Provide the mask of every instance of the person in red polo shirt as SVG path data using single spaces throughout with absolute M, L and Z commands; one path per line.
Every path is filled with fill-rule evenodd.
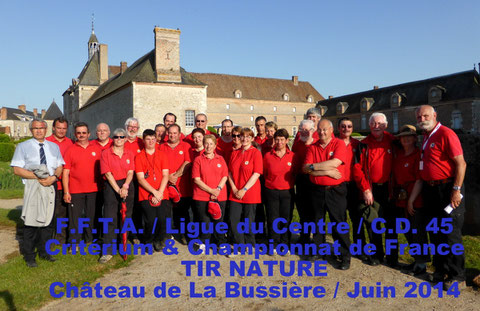
M 328 211 L 330 217 L 330 221 L 337 223 L 346 221 L 346 185 L 344 182 L 344 165 L 346 157 L 346 147 L 343 141 L 336 138 L 332 138 L 333 128 L 333 124 L 328 119 L 322 119 L 318 125 L 319 140 L 308 149 L 306 155 L 303 168 L 304 172 L 310 175 L 310 180 L 313 184 L 311 187 L 311 202 L 314 212 L 314 221 L 316 224 L 320 220 L 324 220 L 326 211 Z M 339 233 L 336 226 L 333 233 L 333 239 L 340 242 L 341 261 L 338 269 L 345 270 L 350 269 L 350 239 L 348 233 Z M 314 234 L 314 243 L 318 245 L 325 242 L 325 234 L 317 233 Z
M 83 238 L 78 232 L 78 220 L 85 212 L 85 217 L 89 219 L 89 227 L 85 229 L 85 240 L 87 243 L 93 241 L 92 229 L 94 225 L 95 210 L 98 187 L 98 183 L 100 179 L 100 159 L 102 151 L 98 145 L 90 143 L 88 139 L 90 135 L 89 129 L 87 124 L 83 122 L 79 122 L 74 126 L 75 136 L 77 140 L 65 153 L 65 163 L 62 180 L 64 191 L 64 202 L 70 203 L 68 207 L 70 240 L 71 243 L 78 243 Z M 71 233 L 73 229 L 75 233 Z
M 221 135 L 217 140 L 217 146 L 216 153 L 223 156 L 226 162 L 228 162 L 228 160 L 232 151 L 233 142 L 232 133 L 233 125 L 233 121 L 229 119 L 226 119 L 222 121 L 222 128 Z
M 370 117 L 369 124 L 371 132 L 366 138 L 362 140 L 357 149 L 356 161 L 353 167 L 353 177 L 361 194 L 362 199 L 366 205 L 371 206 L 375 200 L 380 206 L 378 213 L 379 217 L 383 217 L 387 222 L 387 227 L 391 229 L 391 220 L 395 221 L 395 216 L 389 213 L 393 210 L 389 208 L 389 182 L 391 175 L 392 161 L 393 157 L 392 146 L 395 137 L 386 131 L 388 124 L 386 117 L 383 113 L 374 112 Z M 371 230 L 371 225 L 367 223 L 367 232 L 369 236 L 369 240 L 375 244 L 376 248 L 376 252 L 374 256 L 368 256 L 366 263 L 375 266 L 383 262 L 385 254 L 383 246 L 382 235 L 375 233 Z M 387 264 L 393 268 L 398 268 L 398 262 L 394 262 L 394 257 L 388 257 Z M 393 237 L 393 232 L 391 237 L 387 230 L 386 238 Z
M 175 206 L 173 210 L 173 219 L 176 228 L 179 228 L 181 219 L 183 219 L 187 224 L 190 220 L 189 211 L 192 204 L 192 182 L 190 177 L 191 155 L 191 148 L 189 144 L 180 140 L 181 127 L 177 124 L 173 124 L 167 130 L 169 141 L 157 147 L 160 151 L 164 152 L 169 160 L 169 185 L 175 186 L 179 192 L 180 200 Z M 181 235 L 178 238 L 180 242 L 186 244 L 186 240 L 185 236 Z
M 392 181 L 393 185 L 393 199 L 395 203 L 392 207 L 396 209 L 396 214 L 402 218 L 408 218 L 411 228 L 405 235 L 409 243 L 418 243 L 421 245 L 428 243 L 428 239 L 425 229 L 427 224 L 421 196 L 422 182 L 419 171 L 420 153 L 420 149 L 416 146 L 417 140 L 416 128 L 411 125 L 403 125 L 396 136 L 399 140 L 401 146 L 394 145 L 393 176 Z M 430 261 L 430 257 L 428 253 L 424 254 L 413 255 L 415 262 L 408 266 L 403 268 L 402 271 L 413 275 L 419 275 L 426 272 L 426 263 Z M 413 229 L 417 230 L 415 234 L 411 233 Z
M 216 143 L 216 138 L 212 135 L 206 135 L 203 140 L 204 152 L 194 159 L 192 168 L 193 190 L 193 199 L 195 203 L 194 213 L 198 222 L 202 222 L 208 225 L 212 219 L 215 223 L 222 222 L 224 218 L 227 195 L 227 191 L 225 185 L 227 180 L 228 172 L 227 165 L 223 157 L 215 153 Z M 210 202 L 217 202 L 220 208 L 220 215 L 211 215 L 208 210 Z M 226 242 L 225 234 L 213 233 L 215 240 L 218 244 L 222 244 Z M 210 238 L 210 234 L 203 233 L 199 238 L 203 243 Z M 204 243 L 198 247 L 204 251 Z
M 63 116 L 57 118 L 53 121 L 52 130 L 53 134 L 45 139 L 52 142 L 53 142 L 59 146 L 62 157 L 64 157 L 66 151 L 73 143 L 71 139 L 66 136 L 68 128 L 68 122 Z M 67 218 L 67 207 L 63 201 L 63 189 L 60 174 L 59 180 L 56 183 L 57 187 L 56 189 L 55 202 L 54 223 L 56 229 L 57 227 L 57 218 Z M 56 231 L 58 230 L 54 230 L 54 238 L 58 240 L 62 244 L 66 243 L 68 234 L 66 228 L 63 228 L 60 233 Z
M 262 156 L 269 152 L 273 149 L 274 145 L 274 135 L 278 128 L 277 124 L 272 121 L 270 121 L 265 124 L 266 138 L 266 140 L 260 145 L 260 149 L 262 153 Z
M 352 223 L 352 228 L 356 228 L 352 231 L 353 241 L 356 242 L 360 239 L 363 245 L 365 245 L 366 239 L 365 234 L 363 229 L 358 232 L 358 228 L 360 224 L 360 220 L 362 216 L 359 212 L 358 205 L 359 207 L 359 195 L 358 188 L 353 178 L 353 167 L 355 160 L 356 151 L 360 142 L 358 140 L 351 137 L 353 130 L 353 122 L 347 117 L 343 117 L 338 120 L 338 130 L 339 134 L 338 138 L 344 141 L 347 149 L 347 155 L 344 169 L 345 173 L 344 177 L 347 187 L 347 207 Z M 357 257 L 363 261 L 367 261 L 369 259 L 364 255 L 362 254 Z
M 265 117 L 263 116 L 257 116 L 255 120 L 255 126 L 257 134 L 255 137 L 254 142 L 258 144 L 258 146 L 260 146 L 265 142 L 267 138 L 265 126 L 267 121 Z
M 163 120 L 165 126 L 167 131 L 168 131 L 168 129 L 171 125 L 176 124 L 177 117 L 176 116 L 176 115 L 170 112 L 169 112 L 164 115 Z M 168 140 L 168 133 L 166 132 L 165 136 L 164 134 L 163 142 L 167 142 Z M 185 138 L 185 135 L 182 133 L 180 133 L 180 140 L 182 140 L 182 142 Z
M 192 162 L 192 164 L 196 157 L 197 157 L 202 153 L 204 152 L 204 148 L 203 141 L 205 134 L 204 130 L 199 128 L 197 128 L 192 131 L 192 136 L 194 145 L 191 149 L 191 152 L 190 157 Z
M 102 149 L 103 150 L 105 150 L 111 147 L 113 143 L 113 141 L 110 137 L 110 130 L 109 126 L 105 123 L 99 123 L 96 128 L 96 133 L 97 139 L 93 140 L 92 139 L 92 143 L 98 144 Z
M 309 179 L 309 175 L 304 173 L 301 169 L 297 169 L 298 173 L 296 179 L 296 206 L 300 219 L 300 223 L 304 224 L 313 220 L 313 210 L 310 203 L 310 191 L 311 183 Z M 314 138 L 312 134 L 316 133 L 313 121 L 308 119 L 306 120 L 302 120 L 299 125 L 299 139 L 295 140 L 293 144 L 292 149 L 295 155 L 295 166 L 301 168 L 304 162 L 307 150 L 307 149 L 319 139 Z M 301 231 L 298 243 L 307 244 L 311 243 L 310 236 L 310 232 Z
M 263 163 L 265 184 L 265 202 L 267 214 L 268 238 L 273 240 L 275 246 L 281 243 L 289 244 L 289 238 L 288 233 L 279 234 L 273 230 L 273 221 L 279 218 L 286 219 L 285 223 L 282 222 L 279 228 L 287 228 L 289 224 L 291 212 L 293 208 L 295 171 L 294 158 L 294 153 L 287 148 L 289 137 L 287 129 L 280 129 L 274 133 L 273 137 L 275 145 L 274 149 L 264 155 Z
M 156 142 L 155 131 L 148 129 L 143 132 L 143 137 L 145 144 L 145 149 L 135 158 L 135 169 L 139 184 L 139 198 L 142 208 L 146 225 L 145 231 L 146 239 L 146 243 L 153 243 L 154 250 L 160 251 L 167 236 L 166 231 L 166 219 L 172 217 L 172 206 L 170 202 L 167 187 L 169 175 L 169 162 L 167 154 L 160 150 Z M 152 233 L 156 219 L 158 219 L 158 225 Z
M 452 225 L 452 230 L 447 233 L 440 232 L 436 234 L 430 233 L 431 242 L 437 246 L 441 243 L 446 243 L 450 246 L 457 244 L 462 245 L 462 237 L 461 232 L 464 220 L 465 206 L 463 198 L 464 190 L 463 183 L 466 170 L 466 163 L 464 159 L 462 146 L 457 135 L 451 130 L 437 121 L 437 114 L 432 106 L 424 105 L 416 109 L 417 126 L 425 132 L 422 144 L 422 152 L 419 166 L 421 179 L 423 180 L 423 191 L 424 207 L 428 216 L 428 223 L 434 218 L 448 220 Z M 465 285 L 465 254 L 455 255 L 450 252 L 446 255 L 434 254 L 433 263 L 435 270 L 433 277 L 433 282 L 443 282 L 444 290 L 449 289 L 456 281 L 459 289 L 463 289 Z M 446 206 L 450 204 L 453 209 L 449 212 L 445 211 Z
M 135 155 L 129 150 L 124 149 L 124 145 L 126 140 L 126 130 L 119 128 L 114 131 L 113 136 L 113 144 L 110 148 L 103 150 L 100 163 L 101 173 L 106 179 L 105 185 L 103 193 L 104 197 L 104 217 L 114 220 L 108 224 L 108 231 L 103 234 L 103 244 L 111 244 L 113 239 L 118 235 L 114 231 L 120 227 L 119 218 L 119 212 L 121 209 L 122 200 L 125 200 L 127 208 L 126 217 L 131 218 L 133 210 L 134 196 L 134 188 L 132 183 L 135 167 Z M 107 263 L 112 257 L 112 247 L 107 248 L 107 253 L 102 255 L 99 260 L 100 263 Z M 121 239 L 116 240 L 120 243 Z
M 214 135 L 217 139 L 218 137 L 217 133 L 211 132 L 207 129 L 207 118 L 206 114 L 202 113 L 200 113 L 195 116 L 195 127 L 201 129 L 205 132 L 205 135 Z M 193 131 L 182 140 L 188 143 L 189 143 L 192 148 L 193 148 L 195 144 L 194 145 L 193 136 L 192 138 Z
M 167 135 L 166 136 L 166 131 L 167 129 L 165 125 L 160 123 L 155 126 L 155 127 L 156 138 L 157 144 L 161 144 L 164 142 Z
M 318 108 L 314 107 L 308 109 L 305 115 L 306 116 L 306 120 L 310 120 L 313 122 L 314 126 L 313 138 L 316 140 L 319 138 L 317 129 L 318 123 L 321 119 L 321 112 Z M 300 139 L 300 132 L 298 132 L 295 138 L 294 142 Z M 333 134 L 332 132 L 332 136 L 333 138 Z
M 261 202 L 261 187 L 259 178 L 263 171 L 263 160 L 260 151 L 252 145 L 254 139 L 254 135 L 252 130 L 248 128 L 243 128 L 241 134 L 242 148 L 233 151 L 230 158 L 229 167 L 229 175 L 228 179 L 231 189 L 229 196 L 230 204 L 229 219 L 234 241 L 238 244 L 243 244 L 248 243 L 255 246 L 255 235 L 252 231 L 252 225 L 255 221 L 255 213 L 256 205 Z M 243 234 L 238 232 L 238 224 L 243 218 L 246 222 L 247 218 L 250 224 L 249 232 Z

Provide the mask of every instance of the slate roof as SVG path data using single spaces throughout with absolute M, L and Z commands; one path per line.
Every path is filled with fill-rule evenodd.
M 59 117 L 63 116 L 63 114 L 59 108 L 55 101 L 53 101 L 47 110 L 43 119 L 46 120 L 53 120 Z
M 89 39 L 88 43 L 97 42 L 99 42 L 96 36 L 92 30 L 92 33 Z
M 32 111 L 28 111 L 24 112 L 22 110 L 15 108 L 6 107 L 2 107 L 2 108 L 6 108 L 7 113 L 7 117 L 6 120 L 20 120 L 18 116 L 16 115 L 25 115 L 29 116 L 33 118 L 34 116 L 33 112 Z
M 369 112 L 379 111 L 391 109 L 390 104 L 391 96 L 395 93 L 402 95 L 401 107 L 414 107 L 428 103 L 428 93 L 431 87 L 435 86 L 439 86 L 445 89 L 441 102 L 472 98 L 480 98 L 480 80 L 479 73 L 475 70 L 470 70 L 452 74 L 421 80 L 385 87 L 362 92 L 335 97 L 331 99 L 326 99 L 318 102 L 316 107 L 323 106 L 329 107 L 324 117 L 336 116 L 336 105 L 340 102 L 347 102 L 349 106 L 344 115 L 360 113 L 360 103 L 363 98 L 373 98 L 374 103 Z
M 140 58 L 130 66 L 127 69 L 123 74 L 119 73 L 111 77 L 97 89 L 88 101 L 82 108 L 82 109 L 101 98 L 133 82 L 144 82 L 155 83 L 156 81 L 154 66 L 155 56 L 155 51 L 154 49 Z M 182 68 L 180 68 L 182 81 L 181 84 L 192 85 L 204 85 L 204 84 Z M 84 77 L 89 76 L 89 70 L 84 69 L 81 73 L 85 73 Z
M 253 77 L 233 75 L 209 73 L 191 73 L 192 76 L 208 85 L 207 92 L 207 97 L 220 98 L 234 98 L 234 91 L 239 89 L 242 93 L 242 99 L 268 100 L 277 101 L 283 101 L 283 94 L 288 93 L 290 102 L 307 102 L 308 95 L 313 95 L 314 102 L 324 99 L 322 95 L 308 82 L 299 81 L 296 87 L 291 80 Z

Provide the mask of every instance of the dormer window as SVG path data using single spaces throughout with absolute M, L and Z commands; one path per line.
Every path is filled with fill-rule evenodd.
M 336 109 L 336 114 L 339 115 L 344 114 L 348 108 L 349 106 L 347 102 L 339 102 L 338 104 L 337 102 Z
M 372 98 L 363 98 L 360 103 L 361 112 L 366 112 L 370 110 L 374 103 L 374 99 Z
M 311 103 L 315 100 L 314 99 L 312 95 L 308 95 L 307 98 L 307 102 Z
M 288 93 L 284 93 L 282 96 L 283 100 L 285 101 L 289 101 L 289 94 Z
M 240 98 L 242 97 L 242 93 L 241 91 L 237 89 L 237 90 L 234 91 L 234 97 L 236 98 Z
M 322 116 L 324 116 L 328 109 L 328 108 L 327 106 L 323 106 L 321 105 L 316 108 L 320 109 L 321 115 Z
M 397 92 L 393 94 L 392 95 L 390 99 L 390 104 L 391 108 L 397 108 L 401 106 L 402 99 L 402 95 Z
M 429 103 L 435 103 L 441 101 L 444 93 L 446 92 L 446 89 L 441 86 L 437 85 L 435 86 L 434 86 L 429 89 L 428 98 Z

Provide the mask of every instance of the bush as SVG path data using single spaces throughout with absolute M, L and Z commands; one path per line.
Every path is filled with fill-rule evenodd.
M 10 137 L 6 134 L 2 133 L 0 133 L 0 143 L 6 143 L 11 142 L 11 141 Z
M 5 162 L 0 162 L 0 190 L 11 189 L 9 190 L 19 189 L 17 190 L 23 189 L 23 184 L 21 178 L 13 173 L 13 169 L 9 166 L 9 163 Z
M 212 133 L 213 133 L 217 134 L 217 130 L 214 128 L 210 126 L 208 126 L 207 129 Z
M 23 142 L 32 138 L 30 135 L 29 137 L 25 137 L 18 140 L 15 140 L 14 143 L 17 144 Z
M 0 161 L 5 162 L 10 162 L 13 156 L 15 149 L 15 144 L 11 143 L 0 142 Z

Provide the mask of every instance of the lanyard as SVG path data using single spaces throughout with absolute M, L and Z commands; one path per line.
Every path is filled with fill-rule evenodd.
M 441 124 L 439 121 L 438 123 L 434 129 L 430 134 L 428 137 L 424 142 L 422 147 L 421 158 L 422 159 L 423 159 L 424 151 L 426 147 L 428 144 L 429 139 L 430 139 L 439 128 L 441 125 Z

